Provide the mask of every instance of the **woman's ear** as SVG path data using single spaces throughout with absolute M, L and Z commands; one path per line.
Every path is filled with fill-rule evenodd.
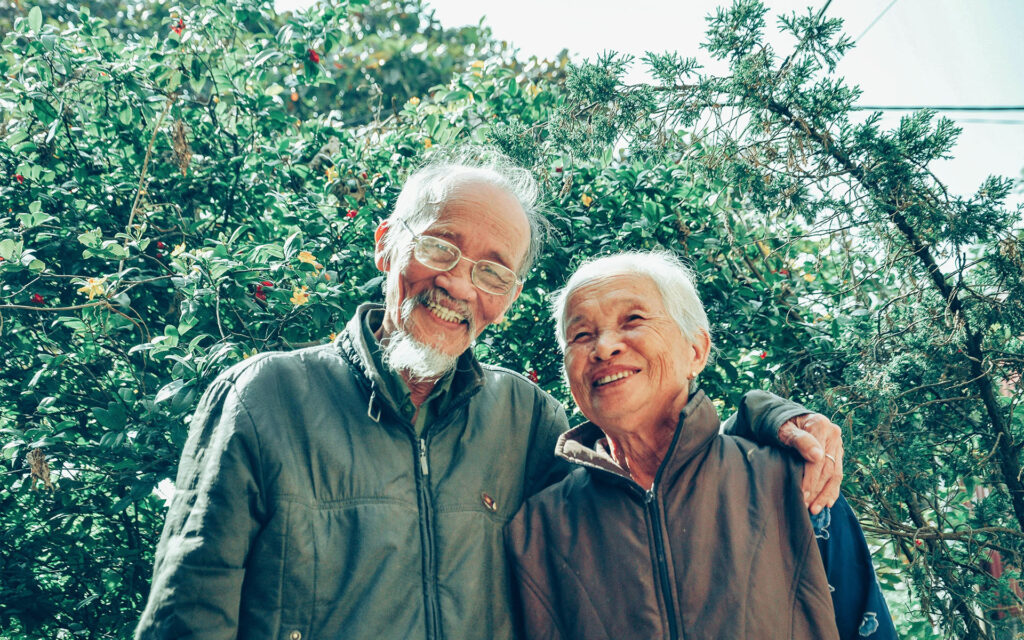
M 694 369 L 693 374 L 696 375 L 702 372 L 706 365 L 710 354 L 711 342 L 710 336 L 705 330 L 701 329 L 695 337 L 691 341 L 691 347 L 694 351 Z
M 375 246 L 375 263 L 378 269 L 383 272 L 389 271 L 390 267 L 390 256 L 388 256 L 384 246 L 384 239 L 389 229 L 388 219 L 384 219 L 377 227 L 374 234 Z

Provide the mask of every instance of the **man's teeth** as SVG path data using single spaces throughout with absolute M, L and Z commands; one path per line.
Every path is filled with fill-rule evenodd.
M 441 319 L 448 322 L 460 322 L 464 319 L 462 315 L 438 304 L 428 301 L 426 305 L 430 311 Z
M 604 385 L 609 383 L 635 374 L 635 371 L 621 371 L 621 372 L 600 378 L 595 381 L 595 385 L 598 386 Z

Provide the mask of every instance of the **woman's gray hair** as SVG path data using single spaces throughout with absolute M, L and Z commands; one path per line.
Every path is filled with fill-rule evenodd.
M 412 237 L 409 231 L 396 221 L 403 220 L 413 232 L 419 233 L 436 221 L 444 207 L 458 188 L 468 183 L 482 183 L 501 189 L 517 200 L 526 215 L 530 231 L 530 242 L 525 256 L 517 271 L 519 278 L 523 280 L 538 256 L 543 240 L 546 222 L 537 210 L 538 184 L 529 170 L 516 166 L 509 158 L 493 147 L 463 146 L 448 150 L 437 150 L 426 164 L 414 172 L 406 181 L 389 218 L 388 233 L 384 236 L 383 245 L 384 252 L 392 262 L 401 257 L 401 252 L 407 250 Z
M 565 351 L 566 343 L 564 314 L 568 300 L 575 290 L 586 284 L 614 275 L 640 275 L 649 277 L 659 290 L 666 310 L 675 321 L 686 339 L 692 341 L 702 332 L 711 335 L 707 316 L 703 305 L 695 289 L 693 272 L 674 255 L 659 251 L 625 252 L 589 259 L 580 265 L 563 288 L 556 292 L 552 304 L 553 317 L 556 325 L 556 335 L 560 350 Z

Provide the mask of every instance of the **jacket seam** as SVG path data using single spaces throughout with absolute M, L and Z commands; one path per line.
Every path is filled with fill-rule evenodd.
M 580 578 L 575 566 L 558 549 L 553 549 L 554 552 L 569 570 L 568 574 L 573 577 L 581 592 L 586 598 L 592 609 L 597 613 L 600 609 L 593 600 L 583 581 Z M 598 617 L 598 621 L 600 622 L 606 637 L 614 637 L 610 634 L 603 618 Z M 519 560 L 514 560 L 515 564 L 519 565 Z M 565 636 L 564 632 L 560 629 L 560 633 Z M 527 574 L 524 568 L 523 575 Z
M 792 637 L 795 630 L 797 617 L 793 613 L 795 610 L 797 593 L 805 582 L 806 575 L 805 568 L 812 544 L 816 548 L 816 540 L 813 536 L 805 542 L 804 551 L 796 568 L 795 574 L 799 578 L 794 580 L 790 595 L 789 610 L 791 613 L 790 636 Z
M 560 618 L 556 614 L 554 606 L 547 598 L 544 592 L 536 582 L 533 577 L 525 568 L 521 563 L 514 559 L 512 561 L 514 568 L 521 579 L 521 583 L 528 588 L 533 595 L 539 600 L 553 625 L 557 630 L 559 636 L 563 638 L 568 637 L 565 631 L 562 627 Z

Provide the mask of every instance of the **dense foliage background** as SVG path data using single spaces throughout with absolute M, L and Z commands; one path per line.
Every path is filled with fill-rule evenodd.
M 197 396 L 218 372 L 250 354 L 323 342 L 341 328 L 358 302 L 379 297 L 380 279 L 372 264 L 372 235 L 410 169 L 440 146 L 468 141 L 498 146 L 538 173 L 552 223 L 552 244 L 506 323 L 483 334 L 481 356 L 525 373 L 566 401 L 545 299 L 582 256 L 631 247 L 664 247 L 692 261 L 714 326 L 717 357 L 702 383 L 726 411 L 747 387 L 770 388 L 824 412 L 846 428 L 846 488 L 875 546 L 879 577 L 904 637 L 1009 638 L 1020 626 L 1024 508 L 1021 459 L 1024 346 L 1024 214 L 1002 206 L 1012 182 L 993 177 L 968 197 L 947 192 L 928 165 L 951 152 L 958 132 L 952 123 L 921 111 L 888 132 L 875 118 L 849 115 L 858 93 L 831 73 L 849 43 L 836 23 L 816 11 L 779 18 L 793 45 L 779 53 L 764 42 L 767 16 L 758 1 L 740 0 L 709 18 L 706 51 L 730 64 L 727 75 L 704 75 L 694 61 L 674 54 L 647 56 L 657 86 L 625 86 L 620 78 L 629 60 L 611 55 L 589 64 L 518 59 L 484 27 L 444 29 L 419 1 L 322 2 L 302 15 L 276 15 L 269 1 L 223 0 L 68 3 L 48 0 L 32 6 L 0 1 L 0 347 L 7 356 L 0 370 L 0 638 L 128 638 L 144 600 L 167 493 Z

